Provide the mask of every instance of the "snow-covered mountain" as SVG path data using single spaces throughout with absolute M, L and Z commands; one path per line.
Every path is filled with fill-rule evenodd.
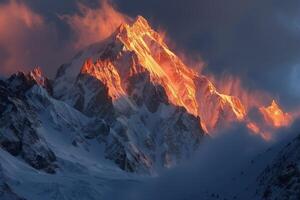
M 191 156 L 200 144 L 205 135 L 200 123 L 200 119 L 190 114 L 182 107 L 173 104 L 169 100 L 162 86 L 151 81 L 149 73 L 145 71 L 128 78 L 128 88 L 124 90 L 118 73 L 110 62 L 99 58 L 97 62 L 93 63 L 89 60 L 83 60 L 77 72 L 73 69 L 64 66 L 59 69 L 57 77 L 54 83 L 45 77 L 39 67 L 28 73 L 18 72 L 0 83 L 1 92 L 0 99 L 1 106 L 0 141 L 1 149 L 4 150 L 2 159 L 4 163 L 11 159 L 16 160 L 33 171 L 37 170 L 41 173 L 56 174 L 61 173 L 66 170 L 66 165 L 70 165 L 71 171 L 89 163 L 76 164 L 72 157 L 67 156 L 73 152 L 78 152 L 77 159 L 83 159 L 87 154 L 94 163 L 101 165 L 107 162 L 115 171 L 119 168 L 126 171 L 151 174 L 161 167 L 169 167 Z M 7 195 L 14 194 L 6 183 L 2 183 Z M 88 47 L 87 52 L 99 46 Z M 29 195 L 21 192 L 21 196 Z M 8 166 L 4 165 L 6 171 Z M 69 79 L 69 76 L 75 80 Z
M 0 80 L 0 199 L 97 199 L 119 184 L 125 185 L 138 180 L 145 174 L 153 175 L 162 168 L 168 168 L 191 158 L 204 139 L 209 138 L 208 134 L 234 122 L 245 122 L 251 130 L 261 128 L 257 123 L 250 121 L 247 111 L 239 98 L 220 93 L 208 78 L 197 73 L 187 66 L 171 51 L 157 32 L 153 30 L 145 19 L 139 15 L 132 23 L 123 24 L 107 39 L 83 49 L 69 62 L 60 67 L 53 81 L 44 76 L 40 68 L 35 68 L 30 73 L 19 72 L 4 80 Z M 286 126 L 291 119 L 289 115 L 281 110 L 274 101 L 270 107 L 258 109 L 263 119 L 267 119 L 280 127 L 283 122 Z

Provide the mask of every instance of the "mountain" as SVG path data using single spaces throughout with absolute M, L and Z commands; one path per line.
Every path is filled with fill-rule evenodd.
M 83 181 L 93 185 L 89 180 L 94 176 L 105 177 L 105 185 L 112 185 L 115 176 L 119 180 L 128 176 L 125 172 L 132 172 L 146 174 L 155 174 L 158 169 L 165 167 L 170 167 L 192 156 L 199 146 L 204 138 L 208 137 L 201 127 L 200 118 L 191 114 L 183 107 L 172 103 L 163 85 L 157 82 L 159 77 L 155 77 L 140 64 L 137 55 L 132 51 L 127 51 L 118 57 L 115 53 L 122 53 L 113 50 L 122 44 L 117 39 L 126 25 L 122 25 L 111 38 L 100 44 L 92 45 L 75 57 L 70 64 L 63 65 L 58 71 L 56 79 L 52 81 L 48 79 L 38 67 L 27 73 L 19 72 L 0 82 L 0 157 L 5 177 L 1 183 L 1 198 L 11 197 L 17 199 L 40 199 L 43 190 L 47 191 L 50 200 L 55 197 L 62 198 L 74 193 L 74 182 L 81 186 Z M 69 176 L 72 181 L 63 183 L 72 191 L 62 192 L 55 186 L 61 184 L 61 176 Z M 81 193 L 77 198 L 89 196 L 94 187 L 86 185 Z M 117 70 L 115 64 L 124 64 L 124 72 L 129 74 L 126 80 L 120 74 L 121 65 Z M 125 70 L 130 64 L 130 71 L 135 67 L 137 71 L 130 73 Z M 104 183 L 96 179 L 91 179 L 96 185 Z M 116 41 L 115 46 L 110 42 L 113 37 Z M 99 56 L 99 48 L 105 50 Z M 103 188 L 94 195 L 99 195 Z M 136 24 L 142 23 L 138 18 Z M 39 175 L 35 180 L 31 178 Z
M 146 55 L 146 46 L 139 50 L 140 56 L 132 50 L 126 50 L 123 39 L 130 35 L 128 31 L 134 31 L 138 34 L 143 34 L 147 31 L 157 37 L 143 18 L 139 17 L 133 25 L 121 25 L 114 35 L 102 44 L 93 45 L 83 52 L 81 56 L 75 58 L 70 65 L 63 65 L 58 71 L 54 84 L 43 75 L 40 68 L 36 68 L 27 74 L 21 72 L 13 75 L 7 80 L 2 82 L 2 102 L 1 116 L 2 122 L 0 139 L 2 148 L 15 156 L 21 156 L 23 160 L 36 169 L 43 170 L 49 173 L 54 173 L 59 166 L 56 155 L 48 140 L 48 136 L 40 129 L 58 128 L 72 133 L 72 140 L 68 145 L 88 147 L 89 141 L 97 141 L 103 150 L 98 154 L 103 154 L 105 158 L 113 161 L 124 171 L 152 173 L 158 167 L 171 166 L 192 155 L 205 136 L 199 118 L 187 112 L 185 108 L 173 103 L 170 98 L 178 98 L 175 91 L 170 97 L 170 87 L 173 91 L 171 83 L 165 72 L 158 65 L 153 71 L 141 55 L 150 56 L 150 52 Z M 183 68 L 188 73 L 192 73 L 187 69 Z M 94 56 L 94 61 L 88 56 Z M 136 40 L 142 36 L 136 36 Z M 78 59 L 84 61 L 81 64 Z M 142 44 L 137 44 L 136 48 Z
M 265 130 L 259 121 L 253 121 L 245 107 L 238 97 L 222 94 L 206 76 L 197 73 L 186 65 L 171 51 L 158 33 L 154 31 L 143 17 L 139 16 L 129 24 L 122 24 L 109 38 L 85 48 L 67 63 L 62 65 L 58 70 L 54 80 L 48 79 L 38 67 L 28 73 L 19 72 L 0 82 L 0 199 L 97 199 L 112 188 L 131 184 L 140 179 L 140 175 L 154 175 L 162 169 L 171 167 L 183 162 L 192 157 L 205 139 L 210 140 L 210 134 L 227 127 L 233 122 L 244 122 L 253 132 L 260 133 Z M 284 113 L 274 101 L 270 107 L 256 108 L 262 119 L 269 122 L 271 128 L 285 126 L 292 120 L 288 113 Z
M 138 16 L 135 21 L 130 24 L 122 24 L 111 37 L 101 43 L 93 45 L 80 53 L 69 63 L 62 66 L 59 70 L 55 81 L 54 92 L 55 97 L 71 103 L 70 105 L 83 106 L 81 104 L 90 105 L 81 98 L 87 100 L 89 92 L 85 90 L 85 97 L 75 93 L 79 90 L 74 88 L 74 84 L 77 87 L 84 87 L 79 85 L 78 74 L 82 75 L 87 74 L 102 82 L 107 86 L 109 95 L 112 98 L 114 106 L 121 112 L 129 108 L 134 104 L 140 106 L 144 102 L 149 111 L 154 112 L 157 110 L 159 102 L 167 102 L 176 106 L 184 107 L 189 113 L 195 116 L 200 116 L 202 125 L 205 130 L 209 132 L 213 130 L 224 121 L 236 121 L 244 119 L 246 112 L 244 107 L 237 97 L 230 96 L 219 93 L 211 82 L 204 76 L 200 75 L 185 65 L 167 46 L 163 41 L 163 38 L 149 26 L 148 22 L 143 17 Z M 156 101 L 152 101 L 153 98 L 147 98 L 147 95 L 154 95 L 150 85 L 154 86 L 156 91 L 160 96 Z M 77 100 L 74 100 L 74 95 L 76 95 Z

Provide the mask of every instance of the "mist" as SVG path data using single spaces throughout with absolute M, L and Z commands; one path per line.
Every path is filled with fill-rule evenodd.
M 290 127 L 281 129 L 274 133 L 271 141 L 265 141 L 260 136 L 250 133 L 244 124 L 236 124 L 231 128 L 203 141 L 202 145 L 193 158 L 185 161 L 174 168 L 160 171 L 157 176 L 153 178 L 145 177 L 139 181 L 120 188 L 121 192 L 114 194 L 109 193 L 107 196 L 113 199 L 120 199 L 137 200 L 141 199 L 150 200 L 160 199 L 169 200 L 183 200 L 181 199 L 195 200 L 211 198 L 222 199 L 253 199 L 257 186 L 256 180 L 259 175 L 264 169 L 274 158 L 286 143 L 296 137 L 300 130 L 299 119 Z

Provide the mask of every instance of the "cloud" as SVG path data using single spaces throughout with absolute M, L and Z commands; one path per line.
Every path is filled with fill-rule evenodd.
M 0 32 L 1 30 L 0 39 L 0 43 L 1 61 L 4 63 L 1 63 L 1 73 L 10 73 L 16 70 L 16 67 L 18 70 L 23 67 L 19 61 L 21 60 L 23 61 L 31 53 L 27 46 L 27 42 L 25 41 L 30 35 L 39 30 L 40 30 L 44 23 L 42 17 L 34 13 L 28 8 L 24 4 L 18 3 L 15 1 L 9 1 L 8 3 L 0 5 Z
M 53 77 L 57 69 L 61 64 L 69 61 L 72 56 L 76 54 L 79 49 L 101 40 L 107 37 L 123 22 L 130 20 L 127 16 L 122 14 L 115 9 L 110 2 L 106 0 L 100 1 L 92 1 L 86 0 L 78 1 L 60 1 L 62 2 L 44 1 L 39 2 L 31 0 L 18 1 L 16 0 L 0 1 L 0 73 L 2 77 L 8 76 L 17 71 L 27 71 L 38 65 L 45 71 L 48 76 Z
M 37 65 L 39 65 L 46 71 L 48 75 L 53 73 L 61 63 L 63 59 L 67 58 L 69 53 L 68 49 L 64 46 L 64 42 L 60 41 L 59 38 L 57 28 L 54 23 L 46 21 L 44 17 L 34 11 L 21 1 L 11 0 L 0 4 L 0 72 L 2 76 L 7 76 L 18 71 L 27 71 Z
M 211 73 L 206 75 L 209 77 L 209 78 L 215 85 L 220 92 L 227 95 L 230 95 L 238 97 L 241 101 L 246 109 L 248 111 L 253 108 L 258 108 L 262 106 L 266 106 L 270 105 L 270 104 L 275 97 L 273 97 L 265 91 L 254 89 L 246 85 L 246 83 L 242 82 L 241 77 L 240 77 L 236 75 L 234 76 L 227 73 L 220 75 L 215 76 L 215 75 Z
M 108 0 L 100 1 L 100 7 L 94 9 L 87 6 L 81 3 L 78 3 L 79 12 L 72 15 L 62 15 L 61 19 L 65 20 L 70 26 L 73 32 L 75 41 L 74 46 L 78 49 L 91 44 L 102 40 L 106 38 L 112 34 L 117 28 L 121 23 L 125 23 L 129 18 L 115 9 Z
M 220 199 L 230 199 L 234 196 L 226 196 L 223 194 L 231 194 L 235 191 L 236 192 L 247 185 L 240 179 L 234 180 L 238 178 L 245 164 L 249 163 L 252 158 L 260 152 L 264 151 L 268 144 L 259 137 L 249 134 L 245 127 L 238 125 L 232 129 L 221 134 L 215 138 L 209 139 L 203 142 L 198 152 L 191 160 L 183 162 L 182 164 L 172 169 L 160 173 L 158 177 L 151 178 L 143 180 L 137 184 L 133 184 L 132 187 L 120 194 L 116 194 L 116 199 L 124 199 L 124 197 L 128 197 L 127 199 L 135 200 L 142 199 L 146 200 L 159 199 L 169 200 L 170 199 L 176 200 L 183 199 L 207 199 L 212 194 L 222 194 Z

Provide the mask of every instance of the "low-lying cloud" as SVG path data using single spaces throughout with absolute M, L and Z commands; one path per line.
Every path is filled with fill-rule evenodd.
M 138 199 L 151 200 L 157 199 L 172 200 L 180 200 L 187 199 L 191 200 L 206 199 L 254 199 L 253 196 L 258 185 L 255 181 L 258 176 L 273 159 L 286 143 L 293 139 L 299 132 L 299 119 L 291 127 L 282 129 L 275 133 L 272 140 L 267 142 L 257 135 L 251 134 L 243 124 L 238 124 L 230 129 L 220 133 L 215 137 L 203 142 L 199 149 L 198 153 L 190 160 L 185 162 L 174 168 L 160 173 L 158 177 L 152 178 L 146 178 L 130 186 L 124 187 L 123 191 L 112 197 L 116 199 L 140 200 Z M 107 195 L 111 197 L 112 193 Z

